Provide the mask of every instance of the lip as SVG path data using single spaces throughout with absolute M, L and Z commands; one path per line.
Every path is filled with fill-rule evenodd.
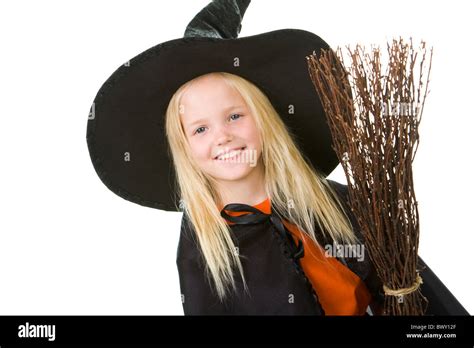
M 216 155 L 213 159 L 213 160 L 217 160 L 218 157 L 234 152 L 234 151 L 243 150 L 247 147 L 245 146 L 240 146 L 242 147 L 237 147 L 232 149 L 228 151 L 222 152 Z

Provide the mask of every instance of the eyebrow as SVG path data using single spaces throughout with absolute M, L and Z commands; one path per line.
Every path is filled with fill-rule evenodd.
M 241 105 L 232 105 L 234 106 L 230 106 L 224 109 L 224 112 L 229 112 L 229 111 L 234 109 L 244 107 Z M 201 118 L 199 119 L 194 121 L 187 126 L 190 127 L 194 126 L 194 125 L 202 122 L 207 120 L 207 118 Z

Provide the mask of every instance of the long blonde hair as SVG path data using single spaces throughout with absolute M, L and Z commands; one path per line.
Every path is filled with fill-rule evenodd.
M 179 195 L 185 203 L 183 208 L 195 230 L 201 251 L 207 266 L 206 270 L 212 278 L 220 300 L 225 298 L 230 287 L 235 290 L 234 270 L 238 269 L 243 281 L 244 287 L 248 291 L 239 257 L 235 252 L 235 246 L 231 237 L 230 227 L 221 216 L 218 208 L 219 196 L 216 183 L 212 177 L 201 171 L 190 155 L 189 145 L 180 120 L 180 100 L 186 88 L 200 77 L 212 74 L 221 78 L 230 86 L 240 93 L 253 115 L 260 134 L 266 191 L 277 211 L 289 211 L 289 222 L 295 225 L 318 244 L 315 233 L 315 221 L 325 236 L 338 243 L 354 243 L 356 239 L 349 220 L 335 192 L 320 173 L 304 159 L 299 149 L 293 140 L 292 135 L 268 99 L 259 88 L 244 78 L 226 72 L 216 72 L 200 76 L 183 84 L 171 98 L 166 114 L 165 128 L 174 164 Z M 291 200 L 292 208 L 288 210 L 288 204 Z

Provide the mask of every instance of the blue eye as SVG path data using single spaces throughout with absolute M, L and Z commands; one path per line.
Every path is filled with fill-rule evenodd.
M 238 118 L 242 117 L 241 116 L 240 114 L 234 114 L 229 117 L 232 119 L 232 116 L 240 116 Z
M 198 130 L 205 127 L 198 127 L 200 128 L 196 129 L 195 134 L 198 133 L 196 134 L 200 134 L 202 133 L 197 131 L 200 131 Z

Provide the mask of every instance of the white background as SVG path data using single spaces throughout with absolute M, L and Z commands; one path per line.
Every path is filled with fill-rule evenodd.
M 100 86 L 118 66 L 145 50 L 159 43 L 181 37 L 187 24 L 208 1 L 83 1 L 14 1 L 0 4 L 0 99 L 1 189 L 0 236 L 0 314 L 48 315 L 111 314 L 182 314 L 178 276 L 175 262 L 181 213 L 160 211 L 130 203 L 108 190 L 95 173 L 86 146 L 86 130 L 89 108 Z M 240 36 L 247 36 L 284 28 L 296 28 L 315 32 L 333 47 L 359 43 L 385 46 L 387 40 L 398 37 L 423 39 L 435 49 L 431 80 L 431 92 L 427 100 L 420 130 L 421 140 L 414 164 L 416 196 L 419 202 L 421 234 L 420 255 L 470 313 L 474 313 L 472 270 L 473 262 L 472 184 L 473 112 L 471 107 L 473 90 L 471 18 L 473 12 L 468 1 L 282 1 L 254 0 L 247 9 Z M 339 166 L 329 178 L 345 183 L 343 171 Z

